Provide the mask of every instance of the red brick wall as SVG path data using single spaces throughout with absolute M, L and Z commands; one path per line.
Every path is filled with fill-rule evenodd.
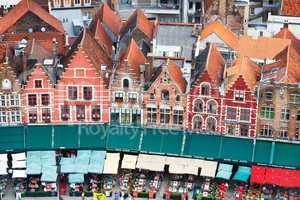
M 57 84 L 55 92 L 55 108 L 57 111 L 54 116 L 54 123 L 66 122 L 61 121 L 60 116 L 60 105 L 70 105 L 71 118 L 68 122 L 78 122 L 76 119 L 76 105 L 85 105 L 86 113 L 85 122 L 93 122 L 91 118 L 91 105 L 101 105 L 101 118 L 100 122 L 108 122 L 109 118 L 109 92 L 108 87 L 99 71 L 89 60 L 86 54 L 83 50 L 79 48 L 79 50 L 75 52 L 68 66 L 64 66 L 65 70 L 60 77 L 60 79 Z M 68 86 L 78 86 L 78 100 L 73 101 L 68 99 Z M 93 100 L 83 100 L 83 86 L 93 86 Z M 84 71 L 84 75 L 78 75 L 79 69 Z M 99 67 L 101 64 L 99 62 Z

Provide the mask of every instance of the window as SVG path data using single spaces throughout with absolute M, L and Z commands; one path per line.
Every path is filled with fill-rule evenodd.
M 189 3 L 189 9 L 192 9 L 193 7 L 193 2 L 191 0 Z
M 250 15 L 254 15 L 255 13 L 255 8 L 254 7 L 250 7 Z
M 1 95 L 0 98 L 0 105 L 1 107 L 5 107 L 6 105 L 6 96 L 5 95 Z
M 35 111 L 29 111 L 29 123 L 36 123 L 37 121 L 37 112 Z
M 244 91 L 240 90 L 235 90 L 234 93 L 234 97 L 235 101 L 242 101 L 243 102 L 244 101 L 244 97 L 245 97 Z
M 237 118 L 237 108 L 231 107 L 227 107 L 227 112 L 226 119 L 231 120 L 236 120 Z
M 163 52 L 163 57 L 167 57 L 168 56 L 168 52 L 164 51 Z
M 246 108 L 241 108 L 240 113 L 240 120 L 243 121 L 249 122 L 250 120 L 250 109 Z
M 129 79 L 123 79 L 123 87 L 124 89 L 128 89 L 129 87 Z
M 71 0 L 64 0 L 64 6 L 66 7 L 67 6 L 71 6 Z
M 83 86 L 83 96 L 84 100 L 92 100 L 93 96 L 93 89 L 94 88 L 85 86 L 84 88 Z
M 215 132 L 216 130 L 216 119 L 212 117 L 209 117 L 207 120 L 207 125 L 206 129 L 207 131 L 211 131 Z
M 132 112 L 132 123 L 136 125 L 140 124 L 141 122 L 141 113 L 139 109 L 133 109 Z
M 173 123 L 176 125 L 182 125 L 183 123 L 183 110 L 174 110 L 173 113 Z
M 35 88 L 42 88 L 42 80 L 35 80 L 34 82 Z
M 68 86 L 68 99 L 71 100 L 77 100 L 78 96 L 78 94 L 77 87 L 73 86 Z
M 76 6 L 80 6 L 80 1 L 82 0 L 74 0 L 74 5 Z
M 279 134 L 279 138 L 282 139 L 288 139 L 288 132 L 287 128 L 280 128 Z
M 215 101 L 214 100 L 210 100 L 209 102 L 208 100 L 207 107 L 207 112 L 212 114 L 216 114 L 217 112 L 217 105 Z
M 100 105 L 95 105 L 97 106 L 92 106 L 92 120 L 95 121 L 99 121 L 101 118 L 101 112 Z
M 161 93 L 161 100 L 168 101 L 169 99 L 169 91 L 167 90 L 163 90 Z
M 128 93 L 128 98 L 129 102 L 134 103 L 138 102 L 137 101 L 137 93 Z
M 156 108 L 152 108 L 148 107 L 147 110 L 147 122 L 152 123 L 156 123 L 157 110 Z
M 260 136 L 265 137 L 272 137 L 273 135 L 273 130 L 271 126 L 264 126 L 264 127 L 260 129 Z
M 31 106 L 36 106 L 37 104 L 37 98 L 36 94 L 29 94 L 28 97 L 28 105 Z
M 210 88 L 208 84 L 202 84 L 201 87 L 201 95 L 206 96 L 210 95 L 209 94 L 209 90 Z
M 20 122 L 20 112 L 18 111 L 12 111 L 11 114 L 11 121 L 12 123 L 16 123 Z
M 273 95 L 272 91 L 267 91 L 265 94 L 265 100 L 268 101 L 272 101 L 273 97 Z
M 297 111 L 297 116 L 296 120 L 299 121 L 300 121 L 300 110 Z
M 193 129 L 200 131 L 202 130 L 202 128 L 203 122 L 201 117 L 199 116 L 195 116 L 193 120 Z
M 285 108 L 281 110 L 281 120 L 282 120 L 286 121 L 289 120 L 290 117 L 290 113 L 289 109 L 288 109 Z
M 203 101 L 201 99 L 197 99 L 194 101 L 193 110 L 195 112 L 203 112 Z
M 84 4 L 87 5 L 91 4 L 91 0 L 84 0 Z
M 41 98 L 42 105 L 46 106 L 50 104 L 50 95 L 48 94 L 43 94 L 42 93 Z
M 113 123 L 119 123 L 119 109 L 115 108 L 111 108 L 110 113 L 110 121 Z
M 118 102 L 123 102 L 123 92 L 115 92 L 115 101 Z
M 76 118 L 78 121 L 82 121 L 85 120 L 85 106 L 83 105 L 77 105 L 76 108 Z
M 62 105 L 61 108 L 61 119 L 64 121 L 68 121 L 70 118 L 70 107 L 68 106 Z
M 54 0 L 54 7 L 60 7 L 61 3 L 60 0 Z
M 51 119 L 51 115 L 50 110 L 49 108 L 43 108 L 42 111 L 42 121 L 45 123 L 50 123 Z
M 226 134 L 231 135 L 235 135 L 236 131 L 236 126 L 234 125 L 227 125 L 226 128 Z
M 167 109 L 164 108 L 160 109 L 160 123 L 165 124 L 169 124 L 170 118 L 170 109 Z
M 11 94 L 10 97 L 10 105 L 13 106 L 19 106 L 19 95 L 17 94 Z
M 130 122 L 130 110 L 128 109 L 123 109 L 125 108 L 121 109 L 121 123 L 124 124 L 129 124 Z
M 289 97 L 289 103 L 294 104 L 299 104 L 300 102 L 300 94 L 290 94 Z
M 179 95 L 176 96 L 176 101 L 179 102 L 181 101 L 181 96 Z
M 149 98 L 150 100 L 154 100 L 155 98 L 155 94 L 154 93 L 150 93 Z
M 6 123 L 7 121 L 7 113 L 2 111 L 0 113 L 0 122 L 2 123 Z
M 259 36 L 262 37 L 263 37 L 264 33 L 263 31 L 259 31 Z
M 264 106 L 261 108 L 261 112 L 260 114 L 261 118 L 266 119 L 274 119 L 274 108 L 266 106 Z
M 249 134 L 249 125 L 245 124 L 241 124 L 240 127 L 240 136 L 245 136 L 246 138 Z
M 273 5 L 274 1 L 272 0 L 270 0 L 268 1 L 269 5 Z

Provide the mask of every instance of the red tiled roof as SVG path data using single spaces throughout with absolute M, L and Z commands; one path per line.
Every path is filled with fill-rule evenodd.
M 60 55 L 64 55 L 65 53 L 65 38 L 64 34 L 55 32 L 35 32 L 33 33 L 29 33 L 9 34 L 5 34 L 3 37 L 3 41 L 9 45 L 7 46 L 14 46 L 20 41 L 25 38 L 27 41 L 31 41 L 34 39 L 40 43 L 44 48 L 51 52 L 52 50 L 52 44 L 53 38 L 55 38 L 57 43 L 57 53 Z
M 286 39 L 277 38 L 259 37 L 256 39 L 254 39 L 248 36 L 241 36 L 239 40 L 239 47 L 237 51 L 240 56 L 244 56 L 248 57 L 252 59 L 263 59 L 261 60 L 268 59 L 272 59 L 280 52 L 288 46 L 291 42 L 290 40 Z
M 103 3 L 99 10 L 98 10 L 91 23 L 90 28 L 91 32 L 94 33 L 96 32 L 98 21 L 102 22 L 103 23 L 117 36 L 119 33 L 120 29 L 122 25 L 121 18 L 106 4 L 108 3 Z
M 229 88 L 236 80 L 238 78 L 241 76 L 245 81 L 250 90 L 254 90 L 256 86 L 257 81 L 257 77 L 259 76 L 260 69 L 258 65 L 247 57 L 245 56 L 239 56 L 233 63 L 231 67 L 227 68 L 225 73 L 227 77 L 225 77 L 226 84 L 226 88 Z
M 281 15 L 292 16 L 300 16 L 300 1 L 298 0 L 282 0 L 281 9 Z
M 36 3 L 32 0 L 23 0 L 12 9 L 2 18 L 0 20 L 0 33 L 4 33 L 6 31 L 12 26 L 27 13 L 31 12 L 61 33 L 64 33 L 64 29 L 60 21 L 46 11 L 42 8 Z
M 199 36 L 198 40 L 201 41 L 209 36 L 214 33 L 215 34 L 222 40 L 231 48 L 233 49 L 237 49 L 238 47 L 238 39 L 236 35 L 232 32 L 224 25 L 222 24 L 218 21 L 214 21 L 206 26 L 204 28 L 201 32 Z
M 285 27 L 281 29 L 280 32 L 279 32 L 273 36 L 276 38 L 286 39 L 290 39 L 291 41 L 294 45 L 294 48 L 295 46 L 300 53 L 300 40 L 297 39 L 294 35 L 288 28 L 289 27 Z
M 135 28 L 139 30 L 143 33 L 144 33 L 146 37 L 150 40 L 152 39 L 153 35 L 154 28 L 154 24 L 149 21 L 144 14 L 142 10 L 137 9 L 128 19 L 128 20 L 123 26 L 121 30 L 121 34 L 124 35 L 127 31 L 129 29 L 133 30 Z M 132 26 L 134 27 L 131 27 Z
M 40 42 L 35 40 L 34 38 L 32 41 L 32 42 L 29 54 L 29 59 L 35 59 L 39 61 L 41 61 L 46 58 L 51 58 L 52 56 L 52 55 L 51 51 L 49 51 L 43 47 L 43 46 Z
M 80 48 L 81 48 L 85 51 L 87 55 L 90 59 L 92 61 L 93 65 L 99 69 L 101 64 L 106 64 L 110 69 L 112 66 L 112 61 L 111 59 L 105 50 L 98 44 L 93 37 L 91 32 L 89 30 L 85 29 L 84 29 L 82 38 L 80 44 Z
M 127 48 L 120 58 L 120 62 L 118 66 L 117 65 L 117 69 L 123 69 L 126 67 L 125 64 L 126 60 L 128 62 L 128 66 L 129 70 L 133 73 L 138 77 L 140 76 L 140 65 L 147 63 L 147 60 L 144 55 L 139 48 L 136 43 L 134 39 L 131 39 L 129 46 Z
M 210 44 L 209 51 L 207 59 L 205 68 L 207 71 L 213 83 L 214 83 L 217 85 L 219 85 L 221 81 L 223 74 L 224 66 L 225 62 L 223 57 L 219 51 L 218 50 L 215 44 Z
M 172 79 L 176 84 L 180 90 L 182 92 L 180 93 L 185 93 L 186 87 L 186 82 L 179 67 L 173 62 L 168 59 L 167 63 L 166 63 L 169 74 Z
M 98 21 L 96 30 L 95 35 L 96 36 L 94 36 L 99 45 L 102 46 L 102 47 L 110 56 L 112 53 L 112 42 L 108 35 L 106 33 L 101 23 L 99 22 L 101 21 Z

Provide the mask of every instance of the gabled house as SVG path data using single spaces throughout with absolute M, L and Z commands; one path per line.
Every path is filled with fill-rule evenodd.
M 91 32 L 92 32 L 95 36 L 97 32 L 102 31 L 101 29 L 105 29 L 104 30 L 109 37 L 111 41 L 115 44 L 118 40 L 119 35 L 121 27 L 122 27 L 122 22 L 120 17 L 104 2 L 96 13 L 89 27 Z
M 144 56 L 147 56 L 147 53 L 150 52 L 151 45 L 151 41 L 153 37 L 154 25 L 154 24 L 147 19 L 142 10 L 137 9 L 128 19 L 123 25 L 120 31 L 120 42 L 119 46 L 121 55 L 126 47 L 127 47 L 131 40 L 132 37 L 144 54 Z
M 27 71 L 27 79 L 25 84 L 22 89 L 21 93 L 22 109 L 22 122 L 26 124 L 34 124 L 38 123 L 43 124 L 52 122 L 55 113 L 54 106 L 54 87 L 56 80 L 55 73 L 51 70 L 44 66 L 40 64 L 36 64 L 30 71 Z
M 144 105 L 144 125 L 150 127 L 172 128 L 176 128 L 183 129 L 186 122 L 186 92 L 187 84 L 179 67 L 172 61 L 169 58 L 166 63 L 157 68 L 148 84 L 149 87 L 144 91 L 143 99 Z
M 299 87 L 300 77 L 300 68 L 299 70 L 300 56 L 298 47 L 291 44 L 275 57 L 276 62 L 262 67 L 262 77 L 260 85 L 259 111 L 257 132 L 259 137 L 274 138 L 284 140 L 300 140 L 300 111 L 299 107 L 300 97 L 300 91 Z
M 7 58 L 3 57 L 3 59 L 0 54 L 0 125 L 9 125 L 20 124 L 22 115 L 21 114 L 21 106 L 20 95 L 21 85 L 17 78 L 15 73 L 13 69 L 9 64 Z
M 215 43 L 216 46 L 225 59 L 228 60 L 234 59 L 234 55 L 239 45 L 238 38 L 235 34 L 228 29 L 225 25 L 218 21 L 214 21 L 206 25 L 201 31 L 198 37 L 196 44 L 195 52 L 195 56 L 199 55 L 200 52 L 205 49 L 208 43 Z
M 111 104 L 110 113 L 110 123 L 131 124 L 135 124 L 137 125 L 142 123 L 142 93 L 144 88 L 145 82 L 146 70 L 149 70 L 149 64 L 147 60 L 140 49 L 134 39 L 131 39 L 129 45 L 120 58 L 113 72 L 112 77 L 110 84 L 110 92 L 111 96 L 110 100 Z
M 108 122 L 109 104 L 109 91 L 108 86 L 112 65 L 112 61 L 105 51 L 94 38 L 92 34 L 89 30 L 85 29 L 83 31 L 68 53 L 63 62 L 63 70 L 57 83 L 55 91 L 55 107 L 56 111 L 54 118 L 54 123 L 91 123 Z
M 260 67 L 256 63 L 252 61 L 248 58 L 244 56 L 240 56 L 233 62 L 231 66 L 226 68 L 224 74 L 224 88 L 223 86 L 224 93 L 223 98 L 221 128 L 223 133 L 227 135 L 231 135 L 245 137 L 256 137 L 256 123 L 258 110 L 257 107 L 257 98 L 256 94 L 260 72 Z
M 191 87 L 187 98 L 187 118 L 186 129 L 198 132 L 222 132 L 221 120 L 222 102 L 223 104 L 222 94 L 220 93 L 220 89 L 223 79 L 223 75 L 225 64 L 224 59 L 221 54 L 218 50 L 215 44 L 209 44 L 196 58 L 194 70 L 192 72 L 190 87 Z

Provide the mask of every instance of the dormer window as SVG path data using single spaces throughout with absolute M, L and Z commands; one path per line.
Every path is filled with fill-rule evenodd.
M 123 87 L 124 89 L 128 89 L 129 87 L 129 79 L 123 79 Z
M 2 89 L 11 89 L 12 87 L 11 81 L 7 79 L 4 79 L 2 82 Z
M 71 0 L 64 0 L 64 6 L 67 7 L 71 6 Z
M 74 0 L 74 5 L 76 6 L 80 6 L 80 0 Z
M 91 0 L 84 0 L 84 4 L 86 5 L 90 5 L 91 4 Z
M 124 97 L 123 92 L 116 92 L 115 95 L 115 101 L 118 102 L 123 102 L 123 95 Z
M 210 88 L 208 84 L 202 84 L 201 87 L 201 95 L 206 96 L 210 95 L 209 94 L 209 92 Z
M 234 99 L 235 101 L 239 101 L 243 102 L 245 98 L 245 92 L 241 90 L 235 90 L 234 93 Z

